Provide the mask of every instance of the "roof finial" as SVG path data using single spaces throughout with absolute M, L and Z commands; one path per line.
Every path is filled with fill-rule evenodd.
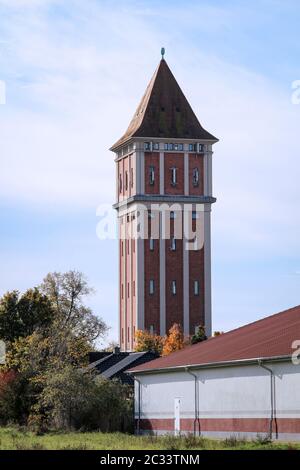
M 165 48 L 163 47 L 162 46 L 161 51 L 162 60 L 164 60 Z

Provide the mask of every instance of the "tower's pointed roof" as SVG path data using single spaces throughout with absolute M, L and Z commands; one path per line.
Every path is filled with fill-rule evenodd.
M 172 73 L 165 60 L 163 58 L 159 64 L 132 119 L 126 132 L 110 149 L 113 150 L 131 138 L 136 137 L 159 138 L 210 140 L 217 141 L 218 139 L 204 129 L 201 125 Z

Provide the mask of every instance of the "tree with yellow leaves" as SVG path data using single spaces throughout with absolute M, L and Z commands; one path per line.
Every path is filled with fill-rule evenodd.
M 150 351 L 156 352 L 160 356 L 163 350 L 164 338 L 158 335 L 152 334 L 148 331 L 141 330 L 137 330 L 135 336 L 135 346 L 134 350 L 137 352 Z
M 185 346 L 184 337 L 181 326 L 179 324 L 175 323 L 174 323 L 165 339 L 162 354 L 164 356 L 168 355 L 175 351 L 183 349 Z

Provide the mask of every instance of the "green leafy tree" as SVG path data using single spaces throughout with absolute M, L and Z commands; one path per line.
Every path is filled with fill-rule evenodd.
M 15 372 L 14 380 L 3 387 L 3 393 L 0 393 L 0 418 L 3 422 L 10 419 L 20 424 L 28 423 L 38 429 L 45 429 L 50 425 L 65 428 L 67 419 L 63 414 L 63 407 L 66 406 L 67 394 L 72 409 L 86 409 L 87 403 L 79 400 L 92 400 L 88 390 L 92 379 L 82 372 L 87 363 L 87 356 L 97 338 L 103 338 L 108 328 L 100 317 L 99 319 L 84 303 L 84 298 L 92 292 L 83 275 L 75 270 L 64 273 L 49 273 L 39 288 L 27 291 L 21 298 L 17 291 L 5 295 L 0 303 L 0 330 L 4 339 L 9 342 L 6 357 L 6 364 L 1 368 L 4 373 Z M 60 406 L 58 402 L 55 397 L 60 397 Z
M 82 338 L 91 344 L 98 338 L 103 337 L 107 331 L 107 327 L 103 320 L 93 313 L 91 309 L 84 305 L 83 299 L 87 296 L 93 293 L 93 289 L 89 287 L 85 276 L 80 272 L 74 270 L 64 273 L 60 273 L 56 272 L 47 274 L 40 287 L 41 290 L 47 297 L 51 301 L 51 305 L 55 312 L 57 321 L 60 329 L 71 332 L 73 336 Z
M 201 325 L 199 325 L 196 332 L 191 338 L 191 344 L 195 344 L 203 341 L 207 339 L 207 337 L 205 333 L 205 328 Z
M 48 297 L 40 292 L 37 288 L 27 290 L 22 296 L 18 291 L 7 292 L 0 300 L 0 338 L 5 341 L 12 342 L 21 337 L 25 337 L 30 335 L 37 329 L 48 327 L 53 322 L 54 316 L 54 312 L 51 306 L 51 303 Z

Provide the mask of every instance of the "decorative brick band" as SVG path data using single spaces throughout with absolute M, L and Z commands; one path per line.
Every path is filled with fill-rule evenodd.
M 186 418 L 182 418 L 180 421 L 180 431 L 191 432 L 195 429 L 198 431 L 227 432 L 244 432 L 265 433 L 269 433 L 269 418 L 202 418 L 196 421 L 194 419 Z M 140 429 L 156 432 L 157 431 L 165 431 L 170 432 L 174 431 L 174 419 L 142 419 L 140 422 Z M 282 433 L 300 433 L 300 418 L 276 418 L 273 422 L 273 432 Z M 138 420 L 136 420 L 136 428 L 138 424 Z

